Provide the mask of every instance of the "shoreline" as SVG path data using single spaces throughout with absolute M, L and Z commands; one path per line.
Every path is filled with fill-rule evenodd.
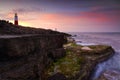
M 102 75 L 105 70 L 100 72 L 99 75 L 97 77 L 95 77 L 95 74 L 96 72 L 95 71 L 97 71 L 97 66 L 102 63 L 107 61 L 110 59 L 116 54 L 116 52 L 114 52 L 115 53 L 108 57 L 108 58 L 102 61 L 101 61 L 100 62 L 96 64 L 96 66 L 94 68 L 91 75 L 90 75 L 90 80 L 98 80 L 101 76 L 102 75 L 102 77 L 104 76 Z M 76 43 L 77 45 L 82 45 L 83 46 L 107 45 L 112 47 L 111 45 L 108 45 L 108 44 L 98 44 L 98 43 L 84 43 L 82 41 L 80 41 L 79 40 L 77 41 L 74 39 L 75 42 L 74 43 Z M 86 33 L 86 32 L 85 32 Z M 98 33 L 99 33 L 99 32 Z M 74 37 L 75 38 L 75 37 Z M 114 48 L 113 48 L 114 49 Z M 101 80 L 101 79 L 100 79 Z
M 99 50 L 100 46 L 101 48 L 106 46 L 108 48 L 104 49 L 104 48 L 99 51 L 102 51 L 97 53 L 96 55 L 96 52 L 87 50 L 83 50 L 82 55 L 81 52 L 77 51 L 80 49 L 80 50 L 83 48 L 80 47 L 85 47 L 86 45 L 84 46 L 78 45 L 74 42 L 70 44 L 72 44 L 73 45 L 67 44 L 69 45 L 65 47 L 71 48 L 69 49 L 74 51 L 73 52 L 75 55 L 76 53 L 80 55 L 86 59 L 84 64 L 84 60 L 82 64 L 83 67 L 81 67 L 80 72 L 76 74 L 76 78 L 75 76 L 73 77 L 68 77 L 67 78 L 63 72 L 62 75 L 63 73 L 65 78 L 66 77 L 66 79 L 67 80 L 78 80 L 76 79 L 81 80 L 91 80 L 91 76 L 94 70 L 94 69 L 98 63 L 99 63 L 108 59 L 112 56 L 113 53 L 114 55 L 114 49 L 113 51 L 112 47 L 104 45 L 91 45 L 93 46 L 87 45 L 88 46 L 86 47 L 97 48 L 95 49 L 96 51 L 98 47 L 98 52 Z M 77 46 L 81 46 L 79 47 L 81 48 L 77 48 Z M 101 53 L 102 52 L 105 52 L 105 54 Z M 58 70 L 58 71 L 62 72 L 59 70 Z M 66 48 L 64 48 L 66 49 L 68 49 Z M 91 64 L 89 64 L 90 62 Z M 52 80 L 51 78 L 50 80 Z M 85 57 L 86 56 L 88 57 Z M 95 57 L 92 57 L 93 56 Z M 90 57 L 92 58 L 89 58 Z M 59 60 L 58 61 L 59 63 Z M 91 62 L 92 60 L 92 63 Z
M 115 57 L 114 56 L 116 55 L 117 53 L 116 53 L 116 49 L 117 49 L 117 52 L 119 52 L 119 49 L 118 48 L 116 48 L 116 46 L 112 44 L 109 44 L 110 45 L 113 46 L 115 50 L 115 54 L 111 55 L 108 59 L 105 60 L 106 60 L 99 63 L 96 65 L 95 69 L 93 70 L 92 77 L 93 77 L 94 74 L 96 74 L 96 73 L 99 74 L 100 79 L 99 80 L 103 80 L 103 77 L 104 79 L 109 80 L 107 79 L 107 76 L 105 76 L 105 73 L 108 74 L 109 76 L 111 76 L 111 80 L 114 77 L 115 78 L 115 76 L 112 75 L 112 74 L 120 75 L 120 74 L 116 74 L 117 73 L 111 72 L 112 74 L 106 73 L 107 71 L 106 70 L 109 70 L 106 67 L 108 67 L 109 68 L 109 66 L 111 66 L 111 69 L 110 70 L 113 69 L 114 72 L 114 69 L 116 69 L 119 70 L 119 68 L 116 68 L 117 66 L 120 66 L 116 64 L 117 65 L 113 64 L 115 62 L 111 61 L 113 58 L 114 57 L 114 61 L 119 64 L 119 62 L 118 61 L 115 61 Z M 83 41 L 83 44 L 82 41 L 79 41 L 79 38 L 77 39 L 78 41 L 77 43 L 78 43 L 78 45 L 83 45 L 86 46 L 86 45 L 98 45 L 98 44 L 101 44 L 101 45 L 108 45 L 108 43 L 105 43 L 103 42 L 102 43 L 98 41 L 98 43 L 97 44 L 94 44 L 93 43 L 91 44 L 91 43 L 86 43 L 84 44 L 84 41 Z M 106 67 L 103 67 L 103 69 L 102 69 L 102 66 L 105 66 L 106 63 Z M 116 79 L 120 79 L 120 78 L 117 77 Z M 99 66 L 99 68 L 96 68 L 97 66 Z M 98 36 L 98 39 L 99 39 L 99 36 Z M 119 59 L 116 59 L 116 60 L 119 60 Z M 107 66 L 107 63 L 109 66 Z M 112 65 L 114 65 L 113 68 Z M 104 70 L 104 68 L 106 69 Z M 92 78 L 92 80 L 94 79 Z M 97 71 L 97 72 L 94 71 Z M 99 71 L 100 71 L 100 74 Z M 118 55 L 118 56 L 120 56 Z M 117 58 L 117 56 L 116 57 Z M 110 65 L 110 64 L 112 64 Z M 96 69 L 98 69 L 96 70 Z M 100 71 L 100 70 L 102 70 Z M 101 71 L 103 71 L 101 72 Z M 101 77 L 101 76 L 103 76 Z M 117 34 L 118 35 L 118 34 Z M 80 36 L 79 37 L 80 37 Z M 90 36 L 89 36 L 90 37 Z M 111 37 L 110 37 L 111 38 Z M 91 38 L 92 39 L 92 38 Z M 101 38 L 100 38 L 101 39 Z M 83 39 L 84 40 L 84 39 Z M 119 39 L 118 39 L 119 40 Z M 91 41 L 90 41 L 91 42 Z M 93 41 L 92 41 L 93 42 Z M 118 46 L 119 47 L 119 46 Z M 111 61 L 111 62 L 110 61 Z M 104 64 L 105 63 L 105 64 Z M 98 78 L 98 77 L 97 77 Z M 96 80 L 96 79 L 95 80 Z

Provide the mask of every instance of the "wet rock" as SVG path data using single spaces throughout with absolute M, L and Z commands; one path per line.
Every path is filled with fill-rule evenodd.
M 120 71 L 118 70 L 114 70 L 110 69 L 112 70 L 107 70 L 101 74 L 101 77 L 100 75 L 99 79 L 96 80 L 120 80 Z
M 96 67 L 97 64 L 110 58 L 114 53 L 114 51 L 112 47 L 104 45 L 97 45 L 93 46 L 88 46 L 92 49 L 94 50 L 88 51 L 82 51 L 82 56 L 84 56 L 86 61 L 84 64 L 83 66 L 82 64 L 82 69 L 79 74 L 79 79 L 77 80 L 91 80 L 91 77 L 95 67 Z

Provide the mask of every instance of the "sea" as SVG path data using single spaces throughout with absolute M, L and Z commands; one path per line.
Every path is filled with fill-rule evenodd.
M 116 70 L 120 71 L 120 32 L 69 32 L 69 34 L 73 35 L 73 37 L 75 40 L 77 44 L 86 46 L 89 45 L 94 45 L 103 44 L 112 46 L 115 51 L 115 53 L 111 58 L 106 61 L 100 63 L 96 66 L 95 71 L 93 74 L 92 80 L 94 80 L 98 78 L 101 74 L 103 72 L 107 70 Z M 110 78 L 110 74 L 108 78 L 108 80 L 120 80 L 120 77 L 116 77 L 112 76 Z

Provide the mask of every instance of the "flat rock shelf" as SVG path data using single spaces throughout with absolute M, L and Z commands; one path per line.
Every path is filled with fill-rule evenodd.
M 46 72 L 46 76 L 48 77 L 48 80 L 87 80 L 91 80 L 91 76 L 93 72 L 95 67 L 98 63 L 106 60 L 111 57 L 114 53 L 114 51 L 111 46 L 103 45 L 94 45 L 88 46 L 86 47 L 90 49 L 91 50 L 84 49 L 83 50 L 84 46 L 78 45 L 74 43 L 70 43 L 64 46 L 64 47 L 66 50 L 66 56 L 62 58 L 51 64 L 50 68 L 49 66 Z M 55 78 L 56 76 L 56 79 Z

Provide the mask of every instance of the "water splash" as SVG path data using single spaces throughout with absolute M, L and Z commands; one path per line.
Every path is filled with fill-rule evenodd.
M 97 65 L 95 73 L 93 75 L 92 80 L 94 80 L 98 78 L 101 74 L 103 71 L 107 70 L 111 70 L 115 69 L 120 70 L 120 52 L 116 52 L 115 55 L 108 60 L 104 62 L 100 63 Z
M 70 34 L 75 34 L 78 36 L 74 38 L 76 39 L 74 40 L 79 41 L 83 43 L 79 43 L 77 44 L 88 45 L 92 43 L 98 44 L 102 44 L 111 45 L 114 49 L 116 51 L 115 55 L 108 60 L 97 65 L 96 70 L 93 76 L 93 79 L 91 80 L 93 80 L 99 77 L 102 72 L 106 70 L 111 70 L 115 69 L 120 70 L 120 44 L 119 46 L 120 42 L 120 33 L 81 33 L 77 32 L 79 33 L 72 33 Z M 116 79 L 116 80 L 120 80 L 120 79 Z

